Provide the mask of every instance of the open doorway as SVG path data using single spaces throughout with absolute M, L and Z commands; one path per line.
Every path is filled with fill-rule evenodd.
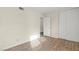
M 41 17 L 40 20 L 40 36 L 51 36 L 51 28 L 50 30 L 51 26 L 51 21 L 49 20 L 51 20 L 49 16 L 45 16 L 47 17 Z
M 43 37 L 44 35 L 43 24 L 43 17 L 40 17 L 40 37 Z

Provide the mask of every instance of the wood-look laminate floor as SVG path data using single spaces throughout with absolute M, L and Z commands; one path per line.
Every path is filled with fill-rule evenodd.
M 41 37 L 40 39 L 34 40 L 20 45 L 13 47 L 9 49 L 4 50 L 6 51 L 79 51 L 79 42 L 69 41 L 64 39 L 60 39 L 49 37 Z

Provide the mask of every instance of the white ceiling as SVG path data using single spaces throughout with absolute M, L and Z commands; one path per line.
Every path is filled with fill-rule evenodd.
M 73 8 L 77 8 L 75 7 L 26 7 L 29 9 L 42 13 L 48 13 L 58 11 L 64 11 L 69 10 Z

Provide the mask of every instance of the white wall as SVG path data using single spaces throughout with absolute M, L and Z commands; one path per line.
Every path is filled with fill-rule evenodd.
M 51 20 L 50 17 L 44 17 L 43 20 L 43 28 L 44 36 L 50 36 L 50 24 Z
M 30 41 L 30 37 L 33 35 L 38 35 L 39 37 L 40 31 L 40 14 L 36 12 L 30 10 L 24 9 L 26 10 L 22 11 L 17 8 L 11 8 L 5 7 L 7 8 L 0 8 L 0 50 L 3 50 L 17 45 L 25 42 Z
M 74 8 L 76 9 L 73 9 L 61 12 L 53 12 L 46 15 L 46 16 L 50 16 L 51 18 L 51 37 L 60 38 L 67 39 L 68 40 L 75 41 L 79 42 L 79 8 Z
M 68 39 L 66 40 L 78 41 L 79 43 L 79 8 L 75 9 L 73 9 L 68 11 L 62 12 L 60 13 L 59 24 L 59 29 L 60 37 L 63 38 Z
M 58 38 L 59 37 L 58 30 L 59 26 L 58 28 L 59 24 L 58 26 L 59 22 L 58 24 L 59 20 L 58 21 L 59 17 L 59 13 L 57 12 L 53 12 L 46 15 L 50 17 L 50 32 L 51 30 L 50 35 L 52 37 Z

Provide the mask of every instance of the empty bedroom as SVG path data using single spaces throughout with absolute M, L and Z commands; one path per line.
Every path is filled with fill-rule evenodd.
M 77 7 L 0 7 L 0 51 L 79 51 L 79 8 Z

